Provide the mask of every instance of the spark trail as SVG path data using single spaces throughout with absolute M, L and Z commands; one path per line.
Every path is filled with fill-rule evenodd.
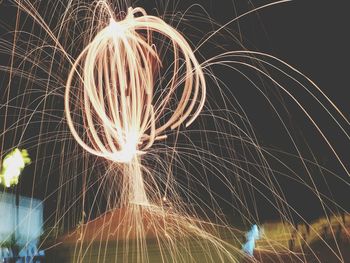
M 126 17 L 122 20 L 117 22 L 111 15 L 110 23 L 98 33 L 77 58 L 71 70 L 67 81 L 65 95 L 65 109 L 69 127 L 75 139 L 86 151 L 114 162 L 123 163 L 127 167 L 123 176 L 128 178 L 125 187 L 130 190 L 128 201 L 132 203 L 148 204 L 145 186 L 143 182 L 139 156 L 147 152 L 154 142 L 166 138 L 162 133 L 169 128 L 175 129 L 185 122 L 188 127 L 198 115 L 203 107 L 205 99 L 206 87 L 203 71 L 186 40 L 179 32 L 159 18 L 147 15 L 142 8 L 129 8 Z M 155 80 L 159 73 L 159 69 L 162 65 L 161 55 L 152 41 L 156 32 L 161 37 L 165 37 L 172 46 L 173 56 L 173 75 L 163 91 L 164 97 L 157 100 L 154 96 Z M 80 111 L 84 125 L 82 134 L 77 131 L 71 116 L 76 110 Z M 182 91 L 181 99 L 172 111 L 173 99 L 178 89 Z M 165 116 L 170 116 L 164 123 L 159 122 Z M 77 102 L 76 106 L 72 112 L 70 104 Z M 182 68 L 185 72 L 180 74 Z M 138 13 L 142 16 L 135 17 Z
M 44 192 L 45 202 L 54 197 L 56 204 L 47 221 L 54 221 L 47 237 L 72 244 L 72 257 L 62 261 L 83 262 L 89 260 L 91 251 L 97 252 L 93 262 L 152 262 L 148 240 L 153 240 L 162 262 L 240 262 L 254 260 L 241 252 L 245 231 L 235 228 L 240 222 L 232 222 L 224 216 L 223 207 L 247 225 L 262 225 L 259 205 L 270 207 L 282 220 L 283 235 L 292 234 L 296 248 L 304 239 L 294 226 L 295 216 L 310 227 L 310 236 L 323 242 L 338 262 L 346 262 L 333 234 L 334 246 L 320 235 L 320 228 L 303 218 L 302 211 L 287 194 L 292 190 L 282 185 L 286 180 L 307 189 L 324 211 L 325 218 L 321 225 L 330 227 L 340 221 L 337 212 L 347 217 L 346 209 L 335 201 L 327 183 L 319 187 L 319 177 L 331 178 L 346 187 L 350 186 L 349 178 L 324 167 L 312 147 L 301 140 L 289 116 L 296 112 L 305 118 L 309 133 L 323 147 L 322 155 L 333 158 L 344 174 L 349 175 L 345 155 L 340 152 L 337 140 L 341 137 L 345 145 L 350 145 L 349 120 L 316 84 L 295 68 L 271 55 L 250 50 L 237 39 L 235 22 L 287 1 L 279 1 L 250 9 L 221 25 L 209 18 L 201 6 L 193 5 L 181 14 L 163 2 L 153 15 L 148 15 L 142 7 L 130 8 L 130 1 L 47 1 L 48 5 L 41 1 L 15 0 L 16 19 L 0 40 L 0 53 L 9 63 L 0 66 L 3 97 L 0 116 L 4 118 L 1 149 L 25 148 L 34 153 L 33 160 L 34 174 L 32 192 Z M 262 234 L 254 251 L 283 262 L 294 259 L 298 262 L 308 262 L 302 247 L 297 253 L 289 250 L 286 238 Z M 268 146 L 261 143 L 247 108 L 251 109 L 265 123 L 277 128 L 285 143 Z M 316 262 L 322 262 L 317 253 L 309 249 Z M 338 131 L 337 137 L 327 133 L 328 128 Z M 107 257 L 112 250 L 116 257 L 111 260 Z M 235 77 L 245 79 L 236 86 Z M 270 130 L 268 135 L 273 137 L 276 131 Z M 260 105 L 270 108 L 268 113 Z M 209 29 L 199 33 L 198 28 Z M 268 228 L 260 233 L 270 233 Z M 228 81 L 225 74 L 232 74 Z M 249 98 L 243 98 L 248 90 Z

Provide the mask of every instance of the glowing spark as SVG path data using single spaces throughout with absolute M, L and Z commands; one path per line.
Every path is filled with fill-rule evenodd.
M 99 32 L 77 58 L 71 70 L 66 84 L 65 101 L 65 109 L 69 127 L 74 137 L 83 148 L 92 154 L 106 158 L 115 162 L 128 163 L 138 154 L 144 153 L 155 141 L 166 138 L 162 133 L 169 128 L 174 129 L 186 121 L 186 125 L 190 125 L 202 109 L 205 99 L 205 81 L 203 72 L 188 43 L 178 31 L 157 17 L 147 15 L 142 8 L 129 8 L 128 13 L 124 20 L 117 21 L 111 18 L 109 24 Z M 152 36 L 156 33 L 162 35 L 172 44 L 173 58 L 173 74 L 171 79 L 164 89 L 162 99 L 154 100 L 154 94 L 155 82 L 161 66 L 161 56 L 152 41 Z M 83 117 L 85 129 L 83 134 L 76 130 L 72 117 L 78 109 L 72 109 L 70 105 L 75 96 L 79 96 L 81 107 L 79 115 Z M 172 110 L 171 100 L 178 88 L 182 89 L 182 96 L 177 106 Z M 165 123 L 160 123 L 160 119 L 166 116 L 170 116 Z M 136 12 L 143 15 L 135 17 Z M 73 89 L 78 88 L 77 94 Z
M 286 96 L 294 101 L 317 130 L 348 175 L 350 174 L 336 150 L 308 109 L 294 94 L 294 87 L 283 86 L 284 78 L 293 82 L 316 101 L 349 141 L 347 129 L 349 122 L 335 105 L 311 80 L 288 64 L 268 54 L 247 50 L 225 51 L 199 63 L 194 55 L 206 46 L 215 46 L 214 54 L 225 46 L 213 39 L 221 32 L 236 42 L 236 36 L 227 28 L 243 17 L 267 7 L 289 1 L 282 0 L 249 10 L 219 27 L 211 19 L 199 17 L 201 23 L 206 21 L 213 32 L 204 32 L 199 42 L 194 41 L 193 49 L 180 33 L 160 18 L 148 15 L 142 8 L 129 8 L 124 18 L 120 19 L 122 12 L 116 16 L 106 0 L 94 1 L 90 9 L 89 1 L 59 1 L 41 17 L 39 1 L 17 1 L 18 11 L 13 43 L 1 39 L 0 52 L 8 53 L 12 50 L 10 67 L 1 66 L 0 70 L 8 71 L 9 82 L 6 97 L 4 134 L 23 131 L 23 139 L 31 121 L 23 129 L 21 124 L 41 112 L 40 134 L 38 140 L 38 153 L 43 145 L 51 166 L 56 157 L 62 166 L 59 179 L 57 210 L 55 214 L 55 226 L 65 222 L 58 229 L 64 230 L 66 217 L 70 228 L 80 218 L 74 209 L 82 209 L 82 218 L 79 222 L 78 235 L 70 235 L 72 241 L 82 243 L 74 251 L 74 262 L 85 262 L 86 255 L 90 256 L 91 242 L 100 242 L 96 261 L 105 261 L 103 240 L 129 240 L 136 245 L 137 262 L 150 262 L 146 239 L 155 239 L 163 261 L 181 262 L 196 261 L 196 249 L 191 249 L 196 242 L 207 262 L 239 262 L 256 260 L 246 256 L 253 255 L 256 239 L 261 239 L 258 250 L 273 253 L 286 252 L 286 244 L 279 246 L 260 233 L 263 229 L 255 226 L 246 234 L 247 242 L 243 245 L 235 242 L 241 234 L 221 214 L 222 201 L 241 214 L 244 221 L 254 219 L 258 222 L 258 208 L 252 214 L 249 203 L 257 200 L 255 192 L 279 212 L 283 221 L 283 229 L 293 233 L 294 227 L 288 224 L 294 215 L 301 212 L 290 204 L 284 194 L 275 175 L 283 175 L 308 187 L 319 199 L 328 220 L 322 225 L 333 227 L 327 212 L 329 197 L 317 188 L 309 166 L 314 166 L 322 173 L 328 173 L 342 179 L 313 160 L 306 159 L 279 109 L 281 101 L 272 99 L 244 69 L 255 70 L 264 82 L 272 82 Z M 214 65 L 240 73 L 273 108 L 293 149 L 271 148 L 260 144 L 244 108 L 231 90 L 231 83 L 216 76 Z M 189 126 L 201 112 L 207 95 L 203 69 L 221 96 L 219 101 L 209 102 L 205 117 L 210 117 L 214 125 L 205 124 L 194 132 L 199 135 L 194 141 L 190 136 L 183 141 L 175 139 L 180 151 L 173 145 L 159 147 L 159 155 L 152 152 L 144 162 L 142 158 L 157 141 L 164 140 L 169 133 L 179 135 L 180 125 Z M 62 154 L 48 148 L 55 142 L 47 125 L 56 121 L 50 117 L 58 114 L 51 103 L 50 95 L 59 94 L 62 86 L 66 86 L 64 99 L 67 124 L 77 143 L 88 153 L 106 159 L 108 170 L 89 162 L 90 156 L 80 153 L 65 132 L 58 132 L 56 138 L 62 139 Z M 19 173 L 30 160 L 22 150 L 22 159 L 12 156 L 0 177 L 0 183 L 8 186 L 18 182 Z M 32 111 L 31 92 L 36 93 L 41 86 L 45 87 L 44 106 Z M 308 178 L 300 177 L 289 161 L 283 159 L 298 160 Z M 117 242 L 116 253 L 123 249 L 127 258 L 134 249 L 125 242 Z M 12 76 L 28 82 L 23 93 L 12 95 L 18 90 Z M 22 12 L 33 19 L 33 27 L 22 26 Z M 224 185 L 223 193 L 217 193 L 209 184 L 219 182 Z M 98 199 L 106 191 L 106 209 L 100 209 Z M 323 240 L 338 260 L 343 262 L 341 252 L 336 251 Z M 59 15 L 57 24 L 52 28 L 56 19 L 44 22 L 49 14 Z M 21 117 L 12 125 L 10 110 Z M 314 237 L 321 238 L 316 227 L 310 227 Z M 90 211 L 85 210 L 90 204 L 88 195 L 94 196 Z M 226 190 L 231 192 L 235 202 L 227 199 Z M 81 195 L 70 190 L 82 186 Z M 96 207 L 99 213 L 107 212 L 94 220 Z M 261 187 L 269 189 L 272 198 L 263 191 Z M 48 75 L 46 80 L 38 73 L 43 71 Z M 175 12 L 170 21 L 177 21 L 178 16 Z M 82 46 L 84 50 L 78 55 L 74 52 Z M 273 167 L 276 160 L 284 168 Z M 96 175 L 96 180 L 90 180 L 90 174 Z M 22 30 L 26 28 L 33 28 L 28 33 Z M 66 65 L 71 66 L 67 77 Z M 77 47 L 70 45 L 74 38 Z M 301 254 L 292 252 L 300 260 Z M 179 171 L 179 181 L 174 171 Z M 45 52 L 49 48 L 53 48 L 53 52 Z M 16 61 L 24 61 L 18 67 Z M 16 107 L 12 107 L 12 101 L 16 102 Z M 224 232 L 235 238 L 228 238 Z M 269 245 L 261 246 L 262 241 Z
M 69 127 L 75 139 L 86 151 L 117 163 L 125 163 L 131 166 L 125 169 L 124 176 L 129 179 L 124 188 L 130 190 L 124 199 L 126 203 L 149 204 L 142 176 L 140 160 L 136 156 L 144 153 L 154 142 L 165 138 L 163 132 L 169 128 L 174 129 L 184 122 L 188 125 L 196 118 L 204 105 L 205 97 L 205 81 L 203 71 L 190 46 L 181 34 L 158 17 L 150 16 L 141 8 L 129 8 L 125 19 L 118 22 L 111 17 L 108 25 L 102 29 L 81 53 L 75 61 L 68 77 L 65 94 L 65 111 Z M 169 41 L 172 45 L 173 59 L 172 70 L 173 74 L 169 82 L 162 89 L 160 97 L 154 98 L 156 78 L 162 65 L 161 55 L 152 40 L 154 34 L 160 35 Z M 84 129 L 79 132 L 76 128 L 72 117 L 74 113 L 83 119 Z M 177 105 L 172 105 L 178 89 L 182 90 L 182 95 Z M 79 107 L 72 109 L 70 104 L 78 97 Z M 136 17 L 137 12 L 142 15 Z M 78 92 L 72 91 L 76 87 Z M 164 121 L 165 115 L 168 119 Z
M 31 163 L 31 159 L 29 157 L 27 150 L 19 150 L 17 147 L 16 149 L 9 153 L 4 159 L 2 166 L 2 171 L 0 175 L 0 184 L 2 184 L 6 187 L 9 187 L 18 184 L 18 180 L 21 173 L 25 166 L 26 165 Z

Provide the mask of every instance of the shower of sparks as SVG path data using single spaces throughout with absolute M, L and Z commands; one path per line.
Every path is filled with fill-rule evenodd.
M 115 241 L 114 250 L 123 252 L 122 262 L 129 262 L 129 256 L 135 252 L 135 262 L 150 262 L 147 239 L 154 240 L 163 262 L 193 262 L 198 246 L 207 262 L 236 262 L 255 261 L 242 251 L 245 231 L 239 230 L 223 216 L 221 203 L 248 225 L 260 225 L 256 200 L 263 200 L 280 214 L 285 232 L 294 233 L 295 229 L 292 215 L 300 212 L 285 195 L 278 178 L 283 177 L 308 188 L 321 204 L 326 218 L 322 225 L 331 226 L 331 219 L 328 215 L 330 204 L 338 211 L 345 213 L 344 209 L 337 204 L 315 184 L 314 176 L 329 175 L 349 186 L 347 180 L 319 164 L 311 149 L 297 140 L 298 134 L 285 116 L 289 116 L 289 101 L 300 111 L 316 132 L 316 138 L 325 145 L 325 154 L 335 159 L 345 175 L 350 175 L 343 155 L 338 152 L 334 138 L 325 132 L 310 106 L 301 102 L 305 99 L 312 100 L 329 124 L 349 143 L 350 137 L 348 130 L 350 122 L 318 86 L 295 68 L 271 55 L 246 49 L 241 42 L 236 46 L 242 50 L 228 51 L 214 38 L 222 34 L 236 44 L 237 40 L 229 26 L 241 18 L 268 7 L 289 1 L 278 1 L 250 10 L 221 26 L 205 17 L 190 15 L 186 18 L 188 10 L 179 18 L 177 13 L 161 16 L 148 14 L 142 7 L 131 8 L 127 1 L 115 1 L 115 7 L 107 1 L 49 1 L 51 6 L 43 8 L 39 1 L 15 0 L 17 11 L 15 30 L 0 40 L 0 53 L 10 57 L 8 65 L 0 65 L 0 71 L 7 75 L 0 115 L 4 117 L 1 149 L 14 145 L 29 145 L 28 150 L 35 152 L 33 192 L 36 178 L 45 176 L 47 190 L 57 183 L 58 187 L 44 196 L 48 199 L 57 196 L 56 209 L 48 220 L 54 219 L 55 226 L 49 233 L 50 237 L 71 231 L 62 241 L 74 244 L 73 262 L 85 262 L 89 256 L 93 241 L 98 243 L 97 262 L 107 262 L 108 241 Z M 269 121 L 277 121 L 289 148 L 272 148 L 260 144 L 250 119 L 237 95 L 240 88 L 251 88 L 272 110 L 274 117 L 268 116 Z M 276 257 L 284 256 L 306 262 L 303 254 L 289 251 L 285 236 L 282 241 L 268 238 L 265 230 L 248 241 L 249 254 L 257 239 L 255 250 Z M 27 151 L 16 149 L 4 159 L 0 181 L 6 187 L 18 182 L 18 178 L 25 165 L 31 163 Z M 192 20 L 207 25 L 209 30 L 197 41 L 181 32 L 181 24 L 197 32 Z M 247 86 L 239 87 L 214 75 L 217 70 L 236 73 L 247 80 Z M 327 240 L 321 237 L 318 227 L 311 227 L 310 233 L 328 246 Z M 341 251 L 328 247 L 335 257 L 344 263 Z M 298 245 L 304 239 L 300 234 L 292 234 Z M 212 48 L 209 58 L 200 52 L 205 48 Z M 303 172 L 302 177 L 294 166 L 296 162 Z M 220 186 L 220 190 L 213 190 L 213 180 Z M 39 133 L 30 133 L 31 126 Z M 271 94 L 267 87 L 275 88 Z M 282 97 L 274 98 L 274 93 Z
M 206 89 L 203 71 L 190 46 L 181 34 L 158 17 L 147 15 L 142 8 L 129 8 L 125 19 L 117 22 L 112 16 L 108 25 L 98 33 L 77 58 L 70 72 L 66 86 L 65 99 L 65 109 L 69 127 L 74 137 L 81 146 L 90 153 L 118 163 L 126 163 L 133 167 L 129 171 L 130 183 L 131 190 L 130 203 L 148 203 L 139 165 L 139 156 L 147 152 L 154 142 L 166 138 L 162 133 L 168 129 L 175 129 L 185 122 L 188 127 L 198 115 L 203 107 L 205 99 Z M 162 65 L 161 55 L 152 41 L 155 34 L 167 38 L 172 45 L 173 57 L 173 75 L 163 92 L 164 98 L 156 100 L 154 96 L 155 81 Z M 79 134 L 76 129 L 72 117 L 71 103 L 76 100 L 71 97 L 79 97 L 82 117 L 84 125 L 83 133 Z M 171 102 L 177 89 L 182 91 L 181 99 L 174 110 L 170 112 Z M 168 119 L 163 124 L 159 122 L 165 115 Z M 185 72 L 182 76 L 179 72 L 182 68 Z

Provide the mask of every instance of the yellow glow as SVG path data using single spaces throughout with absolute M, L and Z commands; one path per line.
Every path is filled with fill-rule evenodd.
M 28 165 L 31 161 L 28 155 L 28 154 L 27 150 L 22 150 L 20 151 L 17 147 L 16 149 L 9 153 L 4 159 L 2 166 L 2 171 L 0 175 L 0 183 L 7 187 L 18 184 L 18 181 L 20 174 L 24 168 L 27 163 Z

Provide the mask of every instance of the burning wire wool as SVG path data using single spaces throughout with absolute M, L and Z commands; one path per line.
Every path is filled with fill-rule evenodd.
M 21 133 L 20 142 L 13 143 L 36 151 L 35 170 L 44 174 L 46 180 L 58 179 L 58 185 L 47 183 L 48 197 L 57 194 L 57 209 L 53 212 L 55 229 L 74 230 L 65 241 L 73 241 L 75 248 L 72 262 L 86 262 L 92 242 L 99 242 L 96 261 L 107 262 L 106 252 L 123 249 L 126 262 L 133 249 L 123 239 L 136 245 L 137 262 L 153 262 L 148 256 L 146 238 L 153 238 L 164 262 L 189 262 L 195 260 L 193 242 L 201 247 L 206 262 L 239 262 L 255 260 L 247 255 L 258 253 L 280 257 L 279 251 L 302 262 L 306 260 L 301 254 L 288 251 L 286 245 L 278 246 L 254 228 L 247 235 L 247 244 L 242 244 L 243 231 L 237 229 L 222 216 L 221 205 L 227 205 L 246 222 L 260 225 L 258 211 L 250 211 L 250 202 L 257 208 L 262 200 L 273 207 L 284 220 L 292 222 L 292 212 L 299 213 L 300 209 L 291 205 L 279 183 L 279 179 L 283 176 L 306 186 L 315 194 L 327 215 L 327 198 L 313 182 L 312 166 L 321 172 L 342 179 L 337 174 L 327 170 L 301 150 L 309 145 L 300 144 L 281 111 L 280 101 L 288 113 L 289 107 L 260 87 L 271 82 L 281 93 L 281 97 L 291 99 L 317 131 L 319 140 L 326 143 L 330 153 L 349 176 L 344 158 L 337 150 L 312 113 L 313 104 L 307 105 L 296 96 L 295 86 L 284 86 L 285 80 L 292 81 L 304 93 L 305 99 L 311 99 L 349 143 L 348 120 L 330 99 L 309 79 L 295 68 L 271 55 L 246 49 L 230 51 L 213 38 L 222 33 L 235 42 L 236 38 L 228 26 L 245 16 L 267 7 L 289 1 L 282 0 L 255 8 L 232 19 L 222 26 L 205 17 L 190 15 L 188 21 L 175 13 L 161 17 L 149 15 L 141 7 L 126 9 L 127 1 L 114 1 L 116 13 L 107 1 L 51 1 L 52 6 L 43 8 L 39 1 L 15 0 L 18 10 L 15 28 L 10 40 L 1 39 L 0 52 L 12 57 L 10 65 L 0 67 L 10 80 L 4 93 L 4 139 Z M 292 148 L 285 149 L 266 147 L 260 143 L 248 115 L 235 92 L 240 90 L 215 74 L 216 68 L 238 72 L 259 95 L 262 100 L 271 106 Z M 17 183 L 19 174 L 30 160 L 26 152 L 17 149 L 4 160 L 0 182 L 7 187 Z M 212 32 L 204 32 L 199 42 L 191 38 L 187 41 L 180 32 L 165 21 L 192 26 L 192 20 L 213 27 Z M 198 129 L 184 131 L 183 126 L 190 126 L 201 113 L 203 117 Z M 200 52 L 208 45 L 208 49 L 214 45 L 213 54 L 205 55 Z M 214 102 L 206 88 L 213 85 L 216 94 Z M 300 177 L 294 161 L 297 160 L 306 177 Z M 342 263 L 342 253 L 328 248 Z M 111 251 L 107 245 L 114 237 L 117 243 Z M 40 130 L 34 137 L 29 133 L 30 127 Z M 220 191 L 213 189 L 214 182 L 220 182 Z M 251 71 L 258 73 L 259 81 L 250 75 Z M 258 107 L 251 100 L 247 107 Z M 199 55 L 205 57 L 201 63 L 197 60 Z M 227 242 L 226 232 L 233 238 Z M 224 191 L 233 195 L 231 200 Z M 22 84 L 19 89 L 15 80 Z M 212 123 L 203 123 L 209 118 Z M 188 136 L 193 132 L 198 137 Z M 202 112 L 205 102 L 207 110 Z M 320 237 L 316 229 L 314 235 Z
M 137 155 L 145 153 L 152 145 L 154 141 L 164 139 L 164 130 L 176 128 L 185 122 L 187 127 L 193 122 L 200 112 L 204 104 L 206 91 L 206 86 L 203 71 L 188 43 L 178 31 L 157 17 L 148 15 L 142 8 L 129 8 L 128 13 L 124 20 L 118 22 L 111 17 L 109 25 L 99 32 L 81 53 L 74 63 L 67 80 L 65 96 L 65 108 L 69 127 L 75 139 L 84 149 L 93 154 L 115 162 L 128 163 Z M 162 65 L 161 55 L 152 41 L 152 36 L 156 33 L 164 37 L 172 44 L 173 58 L 172 78 L 165 87 L 162 99 L 155 100 L 154 95 L 155 80 Z M 81 114 L 84 121 L 84 136 L 78 132 L 72 119 L 73 110 L 70 104 L 75 93 L 74 87 L 78 87 Z M 176 92 L 181 89 L 182 95 L 174 110 L 170 111 L 172 100 Z M 160 118 L 171 115 L 164 123 L 160 123 Z M 180 74 L 182 68 L 184 73 Z
M 188 126 L 193 122 L 200 112 L 205 102 L 206 86 L 203 71 L 190 46 L 181 34 L 175 29 L 158 17 L 147 15 L 142 8 L 129 8 L 125 19 L 117 22 L 112 16 L 108 25 L 98 33 L 80 54 L 73 65 L 67 80 L 65 95 L 65 110 L 69 127 L 76 141 L 88 152 L 116 163 L 128 164 L 129 187 L 124 187 L 131 190 L 125 202 L 148 204 L 146 191 L 144 185 L 138 156 L 147 152 L 154 142 L 165 138 L 164 132 L 168 129 L 175 129 L 184 123 Z M 153 37 L 156 34 L 168 40 L 172 45 L 173 59 L 172 77 L 162 92 L 161 98 L 155 98 L 156 79 L 162 66 L 162 56 L 153 43 Z M 84 126 L 81 133 L 75 127 L 72 115 L 78 111 L 83 120 Z M 176 96 L 179 89 L 183 93 L 175 108 L 172 101 Z M 72 109 L 71 103 L 75 100 L 74 96 L 78 97 L 78 109 Z

